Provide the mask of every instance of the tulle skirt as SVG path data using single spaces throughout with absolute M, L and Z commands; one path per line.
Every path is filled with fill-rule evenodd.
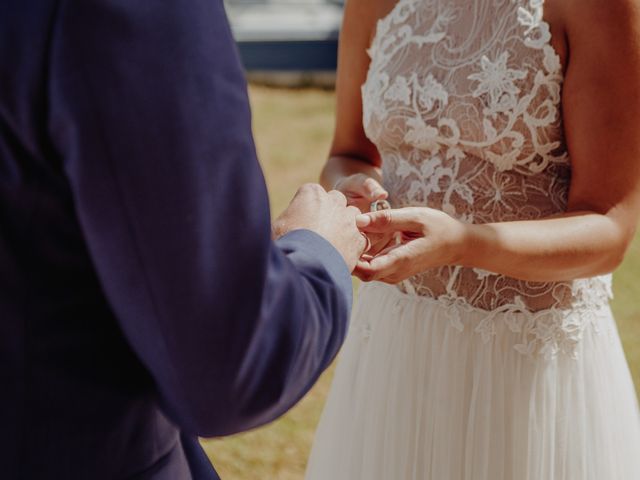
M 571 355 L 560 350 L 548 355 L 526 353 L 514 348 L 520 338 L 507 323 L 494 318 L 491 339 L 479 334 L 474 326 L 483 320 L 483 311 L 468 311 L 461 320 L 465 328 L 455 328 L 446 307 L 437 301 L 404 294 L 394 287 L 376 283 L 363 286 L 344 348 L 341 355 L 330 394 L 318 428 L 305 479 L 310 480 L 640 480 L 640 416 L 636 395 L 612 314 L 608 308 L 599 313 L 593 327 L 585 328 Z

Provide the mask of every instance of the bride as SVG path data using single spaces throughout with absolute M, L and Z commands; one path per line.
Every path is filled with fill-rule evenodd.
M 346 7 L 339 60 L 337 125 L 331 156 L 323 172 L 323 185 L 343 191 L 364 213 L 376 201 L 387 198 L 392 208 L 360 216 L 358 222 L 374 244 L 356 270 L 363 280 L 378 280 L 363 286 L 308 465 L 307 480 L 640 480 L 640 420 L 637 399 L 609 305 L 611 272 L 619 265 L 634 234 L 640 210 L 640 10 L 637 0 L 528 0 L 348 0 Z

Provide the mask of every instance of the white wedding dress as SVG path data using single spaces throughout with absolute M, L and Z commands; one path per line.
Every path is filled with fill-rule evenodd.
M 306 476 L 307 480 L 640 480 L 640 418 L 637 399 L 608 301 L 611 293 L 609 276 L 567 282 L 533 283 L 471 268 L 445 267 L 423 273 L 397 286 L 369 284 L 362 287 L 329 398 L 318 429 Z M 559 58 L 551 45 L 549 25 L 543 20 L 543 0 L 400 0 L 391 13 L 380 21 L 370 50 L 371 66 L 363 89 L 364 127 L 383 157 L 383 176 L 393 207 L 424 206 L 440 209 L 463 221 L 480 223 L 543 218 L 565 210 L 572 166 L 564 143 L 560 105 L 563 75 Z

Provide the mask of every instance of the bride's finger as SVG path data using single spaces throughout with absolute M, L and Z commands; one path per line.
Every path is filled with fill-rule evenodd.
M 399 244 L 394 243 L 387 246 L 375 255 L 374 258 L 376 257 L 380 257 L 384 256 L 388 254 L 393 250 L 399 248 Z
M 370 203 L 367 199 L 359 195 L 351 195 L 347 194 L 348 205 L 357 207 L 361 211 L 359 212 L 365 213 L 369 211 Z
M 372 234 L 367 234 L 371 240 L 372 246 L 368 253 L 373 256 L 379 255 L 380 253 L 388 247 L 395 244 L 394 238 L 392 235 Z
M 363 181 L 362 186 L 363 192 L 370 202 L 386 199 L 388 196 L 388 192 L 373 178 L 370 177 Z
M 366 262 L 363 262 L 357 265 L 353 273 L 356 277 L 365 282 L 378 281 L 391 284 L 395 284 L 411 277 L 408 273 L 402 270 L 379 273 L 370 271 L 366 266 Z
M 375 275 L 367 267 L 368 261 L 361 259 L 357 264 L 352 274 L 364 282 L 368 282 L 376 280 Z
M 423 211 L 419 208 L 410 207 L 401 209 L 389 210 L 383 210 L 360 215 L 356 219 L 357 227 L 366 232 L 386 233 L 393 232 L 422 232 L 425 228 Z
M 334 188 L 343 192 L 348 197 L 361 197 L 370 204 L 375 201 L 385 199 L 388 197 L 388 193 L 377 180 L 363 174 L 357 174 L 343 178 L 337 182 Z
M 355 273 L 360 278 L 368 281 L 385 278 L 400 276 L 411 270 L 411 259 L 410 250 L 403 245 L 398 246 L 392 246 L 388 248 L 382 253 L 368 260 L 361 258 L 356 267 Z

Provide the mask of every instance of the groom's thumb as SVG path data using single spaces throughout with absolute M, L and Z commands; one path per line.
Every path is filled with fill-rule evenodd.
M 361 229 L 368 227 L 371 223 L 371 218 L 370 214 L 361 214 L 356 216 L 356 226 Z

